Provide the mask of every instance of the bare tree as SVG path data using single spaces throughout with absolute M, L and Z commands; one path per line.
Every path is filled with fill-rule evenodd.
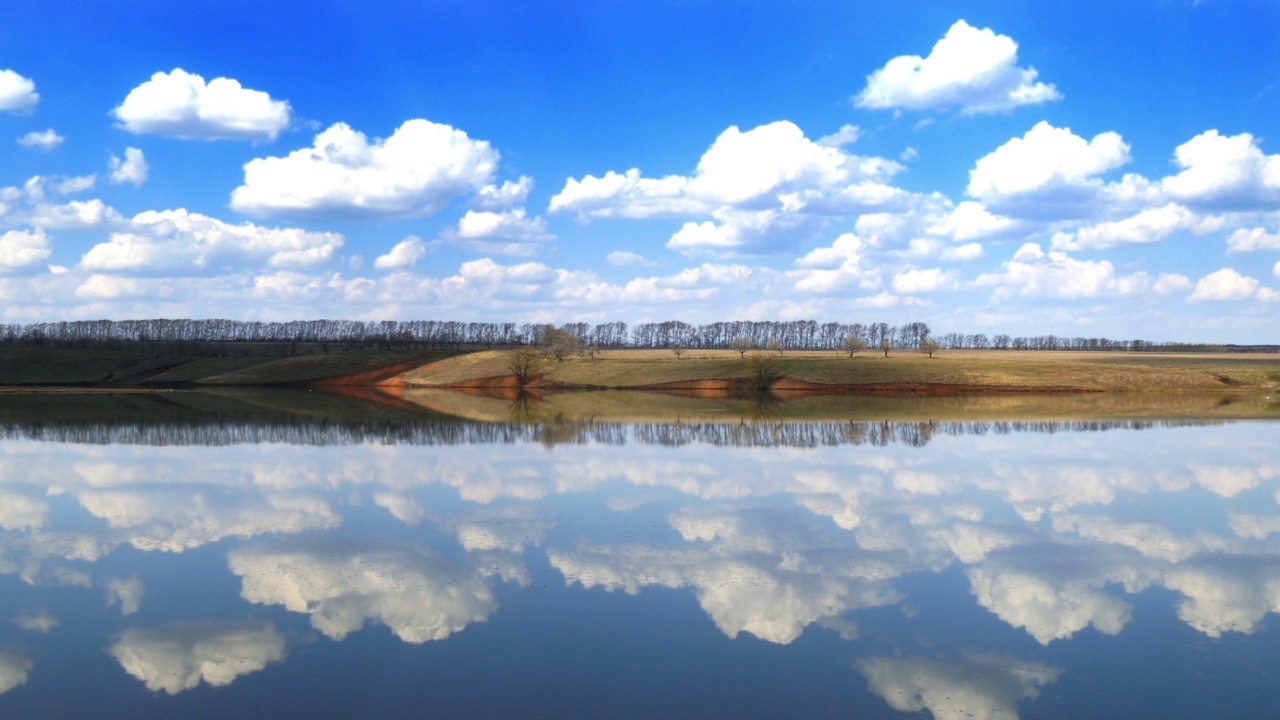
M 931 337 L 927 337 L 919 342 L 919 347 L 920 351 L 926 354 L 929 358 L 933 358 L 935 353 L 941 349 L 941 343 L 933 338 Z
M 884 357 L 888 358 L 891 350 L 893 349 L 893 341 L 888 338 L 881 338 L 879 345 L 879 349 L 884 352 Z
M 767 349 L 778 353 L 779 357 L 783 356 L 784 352 L 784 347 L 781 342 L 775 339 L 776 340 L 770 340 L 767 346 Z
M 537 354 L 528 350 L 520 350 L 513 353 L 507 359 L 507 369 L 515 376 L 519 388 L 525 388 L 533 378 L 539 359 Z
M 756 349 L 758 345 L 757 341 L 753 338 L 742 336 L 737 336 L 731 341 L 730 346 L 732 349 L 739 352 L 741 357 L 745 357 L 745 353 L 749 350 Z
M 748 379 L 754 389 L 761 390 L 767 390 L 777 380 L 781 378 L 783 374 L 774 359 L 764 354 L 755 354 L 748 363 Z
M 841 346 L 843 351 L 848 353 L 848 357 L 853 357 L 859 352 L 867 348 L 866 342 L 861 337 L 850 335 L 845 338 Z
M 578 337 L 571 332 L 561 328 L 548 327 L 543 337 L 546 350 L 560 362 L 567 356 L 573 355 L 578 349 L 580 345 Z
M 671 349 L 677 360 L 680 360 L 686 349 L 683 345 L 679 344 L 674 344 Z

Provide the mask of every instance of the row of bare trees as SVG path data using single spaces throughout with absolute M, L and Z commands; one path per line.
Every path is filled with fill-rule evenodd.
M 891 326 L 886 323 L 821 323 L 811 320 L 777 321 L 732 321 L 695 325 L 676 320 L 632 325 L 619 321 L 593 325 L 580 321 L 561 325 L 419 320 L 407 321 L 310 320 L 281 322 L 240 321 L 223 319 L 155 319 L 118 321 L 98 320 L 0 325 L 0 344 L 115 349 L 147 348 L 195 352 L 256 347 L 296 353 L 302 343 L 310 353 L 361 348 L 420 349 L 470 347 L 546 347 L 572 337 L 580 347 L 605 348 L 631 347 L 684 349 L 816 349 L 840 352 L 857 348 L 923 350 L 954 349 L 1136 351 L 1221 349 L 1215 346 L 1085 337 L 1021 336 L 949 333 L 936 336 L 923 321 Z

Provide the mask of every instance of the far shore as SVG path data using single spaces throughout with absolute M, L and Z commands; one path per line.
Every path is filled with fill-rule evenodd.
M 864 351 L 855 355 L 799 350 L 738 352 L 725 350 L 612 349 L 558 358 L 531 350 L 419 351 L 357 351 L 305 354 L 286 357 L 159 356 L 139 353 L 37 348 L 0 349 L 0 393 L 144 392 L 190 388 L 284 386 L 327 388 L 339 387 L 402 388 L 558 392 L 577 390 L 623 389 L 736 395 L 764 390 L 775 393 L 940 396 L 1004 394 L 1157 393 L 1220 393 L 1280 394 L 1280 353 L 1164 353 L 980 350 L 940 351 L 932 358 L 915 350 Z M 519 377 L 512 360 L 520 353 L 526 354 L 524 378 Z

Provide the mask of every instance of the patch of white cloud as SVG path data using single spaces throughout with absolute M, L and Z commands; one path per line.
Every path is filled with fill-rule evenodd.
M 148 690 L 173 695 L 195 688 L 202 682 L 215 687 L 230 685 L 239 677 L 263 670 L 268 664 L 283 661 L 286 649 L 286 639 L 269 623 L 193 623 L 172 625 L 149 629 L 130 629 L 123 632 L 107 651 L 128 674 L 143 682 Z
M 403 523 L 410 525 L 418 525 L 426 515 L 426 510 L 424 506 L 412 497 L 400 493 L 384 492 L 375 493 L 372 498 L 376 506 L 385 508 L 393 517 Z
M 235 225 L 182 209 L 165 211 L 146 211 L 135 216 L 124 231 L 112 233 L 108 241 L 94 246 L 81 259 L 80 268 L 92 272 L 159 272 L 196 273 L 236 268 L 248 262 L 262 262 L 271 268 L 312 267 L 329 261 L 345 241 L 339 233 L 306 231 L 296 228 L 267 228 L 247 222 Z
M 847 124 L 841 127 L 837 132 L 824 136 L 817 141 L 817 144 L 824 147 L 841 148 L 856 143 L 860 138 L 862 134 L 861 128 L 855 125 Z
M 125 157 L 122 159 L 112 154 L 109 159 L 108 165 L 110 182 L 114 184 L 130 184 L 136 187 L 140 187 L 148 180 L 149 168 L 142 151 L 138 148 L 128 147 L 125 151 Z
M 371 139 L 344 123 L 336 123 L 316 136 L 312 145 L 283 157 L 259 158 L 244 164 L 244 183 L 232 192 L 231 208 L 254 216 L 350 216 L 377 219 L 411 218 L 437 213 L 458 197 L 488 188 L 500 157 L 488 142 L 471 139 L 464 131 L 422 119 L 407 120 L 388 137 Z M 502 196 L 501 189 L 491 193 Z
M 442 236 L 447 242 L 474 251 L 516 256 L 531 255 L 555 237 L 547 231 L 545 220 L 540 217 L 528 218 L 524 208 L 515 208 L 498 212 L 485 210 L 468 210 L 453 228 L 445 231 Z
M 928 57 L 909 55 L 896 57 L 867 77 L 866 87 L 853 99 L 859 107 L 874 109 L 935 110 L 954 108 L 967 115 L 1003 112 L 1023 105 L 1038 104 L 1060 99 L 1063 95 L 1052 85 L 1037 81 L 1038 73 L 1034 68 L 1022 68 L 1017 65 L 1017 43 L 1010 37 L 998 34 L 989 28 L 978 29 L 959 19 L 934 46 Z
M 0 234 L 0 273 L 25 270 L 42 266 L 52 253 L 52 245 L 49 237 L 41 227 L 33 230 L 13 230 Z
M 1203 208 L 1236 210 L 1263 207 L 1274 208 L 1280 201 L 1280 155 L 1264 155 L 1252 134 L 1244 133 L 1233 136 L 1223 136 L 1216 130 L 1208 130 L 1177 147 L 1174 154 L 1174 162 L 1182 170 L 1177 174 L 1163 179 L 1160 186 L 1169 196 L 1183 203 Z
M 644 178 L 636 168 L 621 174 L 611 171 L 600 177 L 570 178 L 549 205 L 552 213 L 572 212 L 583 218 L 630 218 L 704 216 L 712 219 L 689 221 L 669 239 L 668 248 L 687 254 L 707 252 L 720 254 L 770 252 L 792 245 L 825 226 L 832 217 L 853 215 L 904 201 L 908 194 L 886 182 L 904 168 L 896 162 L 882 158 L 853 156 L 836 147 L 809 140 L 794 123 L 780 121 L 743 131 L 735 126 L 725 130 L 702 156 L 693 175 Z
M 0 651 L 0 695 L 7 693 L 25 684 L 28 680 L 30 672 L 33 666 L 33 662 L 28 656 L 11 651 Z
M 533 179 L 527 176 L 522 176 L 516 181 L 504 181 L 500 186 L 492 184 L 484 186 L 477 191 L 471 203 L 473 209 L 485 211 L 502 211 L 523 204 L 526 200 L 533 186 Z
M 177 68 L 168 73 L 159 72 L 131 91 L 120 105 L 111 111 L 121 128 L 135 134 L 152 134 L 184 139 L 209 140 L 229 139 L 236 140 L 269 141 L 274 139 L 291 124 L 291 109 L 287 102 L 272 99 L 267 93 L 243 87 L 236 79 L 220 77 L 207 81 L 201 76 Z
M 883 699 L 896 711 L 912 713 L 928 710 L 935 720 L 995 720 L 1003 718 L 1018 718 L 1018 701 L 1036 699 L 1043 687 L 1056 681 L 1062 672 L 1057 668 L 1007 657 L 984 655 L 970 655 L 961 659 L 910 657 L 880 657 L 863 659 L 857 662 L 858 669 L 867 678 L 869 690 Z
M 66 177 L 35 176 L 29 179 L 20 187 L 0 187 L 0 225 L 18 226 L 27 225 L 50 230 L 103 230 L 119 226 L 124 220 L 117 211 L 96 198 L 92 200 L 61 202 L 61 196 L 77 194 L 96 187 L 97 175 Z
M 966 192 L 986 204 L 1009 213 L 1076 213 L 1080 206 L 1095 203 L 1105 188 L 1097 176 L 1128 163 L 1130 159 L 1130 148 L 1116 132 L 1103 132 L 1088 140 L 1076 135 L 1068 128 L 1057 128 L 1042 120 L 1020 138 L 1013 138 L 977 161 L 971 173 Z
M 655 264 L 654 263 L 638 253 L 622 250 L 610 252 L 606 257 L 606 262 L 610 265 L 616 267 L 641 267 Z
M 41 150 L 46 152 L 54 150 L 62 144 L 66 138 L 50 128 L 43 131 L 32 131 L 20 136 L 17 140 L 18 144 L 24 148 Z
M 946 237 L 957 242 L 961 242 L 1006 234 L 1018 227 L 1018 222 L 1010 218 L 991 213 L 980 203 L 972 201 L 965 201 L 960 203 L 942 220 L 931 225 L 928 229 L 929 234 Z
M 1148 208 L 1131 217 L 1116 221 L 1081 227 L 1073 232 L 1059 232 L 1053 236 L 1051 242 L 1054 249 L 1067 251 L 1104 250 L 1123 244 L 1137 244 L 1160 242 L 1176 232 L 1196 228 L 1202 224 L 1201 218 L 1186 208 L 1175 203 L 1170 203 L 1161 207 Z
M 1259 251 L 1280 251 L 1280 233 L 1276 234 L 1269 233 L 1263 228 L 1242 228 L 1235 230 L 1227 240 L 1228 253 L 1245 253 Z
M 943 261 L 956 262 L 971 262 L 980 259 L 986 254 L 983 245 L 979 243 L 969 243 L 963 245 L 943 248 L 939 253 L 939 259 Z
M 260 496 L 228 498 L 208 495 L 178 487 L 140 489 L 130 488 L 85 490 L 77 493 L 78 502 L 92 515 L 103 519 L 132 545 L 142 550 L 180 552 L 209 544 L 227 537 L 252 537 L 268 533 L 284 533 L 336 528 L 342 521 L 327 501 L 305 495 L 286 493 L 270 493 Z
M 46 610 L 20 613 L 13 620 L 13 625 L 27 631 L 47 634 L 60 624 L 58 618 Z
M 122 615 L 127 616 L 138 612 L 145 594 L 145 584 L 137 575 L 124 578 L 109 578 L 105 584 L 106 602 L 108 607 L 119 606 Z
M 1037 243 L 1026 243 L 1010 259 L 1002 264 L 1000 272 L 979 274 L 974 283 L 977 287 L 993 287 L 993 299 L 1006 300 L 1015 297 L 1043 297 L 1067 299 L 1133 295 L 1151 289 L 1153 282 L 1148 275 L 1141 273 L 1125 276 L 1117 275 L 1113 264 L 1106 260 L 1091 261 L 1075 259 L 1062 252 L 1051 251 L 1046 253 Z
M 1100 590 L 1103 580 L 1093 578 L 1043 577 L 1039 574 L 987 563 L 967 570 L 973 594 L 978 603 L 995 614 L 1011 626 L 1023 629 L 1040 643 L 1046 645 L 1055 640 L 1065 639 L 1090 626 L 1107 635 L 1118 635 L 1132 618 L 1132 605 Z
M 275 549 L 263 546 L 235 550 L 228 556 L 231 571 L 242 578 L 242 597 L 251 603 L 282 606 L 290 611 L 309 615 L 312 626 L 331 639 L 341 640 L 373 620 L 385 625 L 402 641 L 417 644 L 446 638 L 471 624 L 485 621 L 498 606 L 488 583 L 476 573 L 457 566 L 424 547 L 377 546 L 346 548 L 327 553 L 310 550 Z
M 36 91 L 34 81 L 21 75 L 10 69 L 0 69 L 0 112 L 17 113 L 29 112 L 38 104 L 40 97 Z
M 397 244 L 387 253 L 376 258 L 374 264 L 375 269 L 382 270 L 399 270 L 413 267 L 422 259 L 434 249 L 433 245 L 416 236 L 409 236 Z
M 1195 288 L 1189 298 L 1194 301 L 1245 301 L 1264 295 L 1268 289 L 1263 287 L 1258 280 L 1244 275 L 1231 268 L 1224 268 L 1207 275 L 1196 282 Z
M 894 292 L 900 294 L 911 294 L 928 293 L 953 288 L 957 281 L 957 274 L 953 271 L 945 271 L 938 268 L 928 268 L 926 269 L 911 269 L 900 271 L 893 276 L 891 286 Z

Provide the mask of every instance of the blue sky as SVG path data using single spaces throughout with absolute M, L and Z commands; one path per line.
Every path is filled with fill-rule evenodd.
M 1280 100 L 1279 5 L 1267 2 L 882 2 L 460 2 L 359 4 L 335 2 L 11 2 L 0 8 L 0 323 L 107 317 L 370 318 L 547 321 L 794 319 L 928 323 L 936 331 L 1280 343 Z

